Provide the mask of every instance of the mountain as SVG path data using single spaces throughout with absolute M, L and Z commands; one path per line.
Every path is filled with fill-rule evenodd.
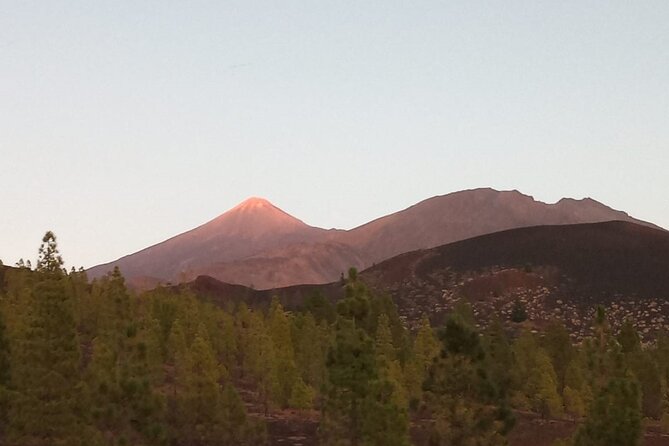
M 117 265 L 136 288 L 146 289 L 162 282 L 181 282 L 191 280 L 200 275 L 208 275 L 223 281 L 266 289 L 304 283 L 323 283 L 336 280 L 350 265 L 362 269 L 399 254 L 418 249 L 425 249 L 477 236 L 520 227 L 582 223 L 620 220 L 655 227 L 589 198 L 581 200 L 563 199 L 554 204 L 542 203 L 517 191 L 497 191 L 489 188 L 463 191 L 430 198 L 403 210 L 350 230 L 327 230 L 310 226 L 286 213 L 262 198 L 251 198 L 204 225 L 116 261 L 88 269 L 89 277 L 99 277 Z
M 87 271 L 90 277 L 94 278 L 103 275 L 116 266 L 130 279 L 141 276 L 145 282 L 168 281 L 178 281 L 182 276 L 189 277 L 199 270 L 217 264 L 249 258 L 263 252 L 324 239 L 329 231 L 309 226 L 279 209 L 266 200 L 254 197 L 246 200 L 232 209 L 203 225 L 150 247 L 112 262 L 94 267 Z
M 349 231 L 334 235 L 340 242 L 354 246 L 364 254 L 369 265 L 408 251 L 433 247 L 482 235 L 520 227 L 544 225 L 558 225 L 619 220 L 657 227 L 635 219 L 623 212 L 614 210 L 590 198 L 581 200 L 563 199 L 554 204 L 547 204 L 516 191 L 498 191 L 488 188 L 457 192 L 428 199 L 399 212 L 378 219 Z

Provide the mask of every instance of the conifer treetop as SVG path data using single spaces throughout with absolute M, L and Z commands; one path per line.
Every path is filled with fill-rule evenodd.
M 61 273 L 64 263 L 57 246 L 56 237 L 52 231 L 47 231 L 44 236 L 39 251 L 36 269 L 41 272 L 54 273 Z

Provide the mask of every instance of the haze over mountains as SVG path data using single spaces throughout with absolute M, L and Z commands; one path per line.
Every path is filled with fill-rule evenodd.
M 269 289 L 298 284 L 333 282 L 352 265 L 362 269 L 399 254 L 419 249 L 430 248 L 473 237 L 521 227 L 599 222 L 617 220 L 655 227 L 589 198 L 581 200 L 563 199 L 554 204 L 543 203 L 517 191 L 500 191 L 487 188 L 457 192 L 424 200 L 404 210 L 380 218 L 350 230 L 327 230 L 308 225 L 261 198 L 251 198 L 201 226 L 113 262 L 88 269 L 89 277 L 99 277 L 117 265 L 131 283 L 140 288 L 148 288 L 160 282 L 178 282 L 191 280 L 200 275 L 208 275 L 224 282 L 240 284 L 260 289 Z

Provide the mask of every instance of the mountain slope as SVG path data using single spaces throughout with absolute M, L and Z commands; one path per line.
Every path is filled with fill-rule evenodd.
M 563 199 L 554 204 L 543 203 L 517 191 L 501 191 L 485 188 L 457 192 L 428 199 L 399 212 L 378 219 L 344 233 L 333 234 L 338 241 L 355 246 L 366 256 L 369 265 L 411 250 L 429 248 L 482 235 L 520 227 L 543 225 L 558 225 L 618 220 L 653 226 L 633 218 L 623 212 L 614 210 L 594 200 L 588 198 L 583 200 Z
M 546 204 L 515 191 L 500 192 L 492 189 L 474 189 L 431 198 L 402 211 L 378 219 L 348 231 L 323 229 L 310 226 L 287 214 L 262 198 L 251 198 L 204 225 L 111 263 L 97 266 L 88 270 L 89 276 L 97 278 L 118 265 L 131 283 L 144 290 L 161 282 L 181 282 L 205 274 L 227 282 L 267 289 L 302 283 L 323 283 L 336 280 L 350 266 L 364 268 L 404 252 L 433 247 L 485 234 L 521 227 L 621 220 L 652 226 L 590 199 L 579 200 L 563 199 L 554 204 Z
M 423 312 L 430 314 L 447 312 L 461 297 L 472 301 L 476 314 L 483 320 L 508 316 L 515 301 L 519 301 L 527 306 L 530 319 L 544 322 L 553 318 L 563 319 L 575 334 L 582 336 L 589 330 L 594 305 L 603 304 L 609 308 L 615 325 L 628 318 L 636 321 L 643 333 L 669 329 L 669 232 L 626 222 L 614 221 L 601 223 L 520 228 L 481 236 L 430 249 L 411 252 L 394 257 L 363 272 L 360 276 L 375 289 L 392 294 L 408 320 L 418 319 Z
M 225 263 L 215 263 L 195 271 L 194 276 L 204 275 L 213 277 L 224 282 L 241 284 L 260 289 L 268 289 L 284 287 L 299 284 L 320 284 L 329 282 L 344 272 L 348 270 L 351 265 L 363 265 L 364 261 L 357 251 L 346 245 L 334 243 L 302 243 L 291 245 L 287 247 L 265 252 L 259 255 L 246 258 L 238 261 Z
M 493 268 L 519 268 L 554 267 L 559 275 L 569 278 L 571 289 L 590 294 L 612 295 L 617 293 L 669 297 L 669 232 L 621 221 L 610 221 L 601 223 L 527 227 L 493 233 L 426 250 L 419 250 L 395 257 L 366 270 L 362 274 L 376 282 L 388 284 L 404 282 L 411 277 L 426 279 L 438 272 L 447 269 L 456 274 Z
M 204 225 L 133 254 L 124 257 L 116 261 L 94 267 L 87 271 L 92 278 L 103 275 L 117 265 L 127 277 L 146 276 L 167 281 L 176 281 L 182 275 L 191 276 L 195 271 L 217 263 L 235 261 L 256 255 L 264 251 L 287 247 L 297 243 L 309 242 L 324 238 L 328 231 L 310 226 L 280 210 L 266 200 L 259 198 L 251 198 Z

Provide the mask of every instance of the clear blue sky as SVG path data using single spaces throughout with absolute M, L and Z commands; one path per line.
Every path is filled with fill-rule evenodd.
M 518 190 L 550 203 L 564 196 L 592 198 L 669 228 L 669 1 L 492 1 L 488 2 L 256 1 L 0 1 L 0 259 L 11 265 L 20 257 L 35 259 L 41 235 L 49 228 L 56 232 L 67 264 L 86 267 L 130 253 L 205 222 L 252 195 L 263 196 L 313 226 L 349 228 L 431 196 L 481 186 Z

